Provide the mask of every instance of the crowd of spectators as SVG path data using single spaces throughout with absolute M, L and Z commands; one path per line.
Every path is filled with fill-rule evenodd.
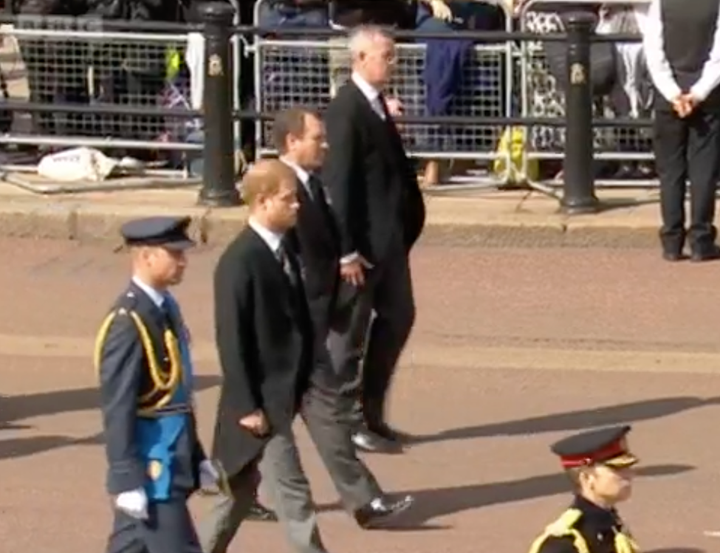
M 504 0 L 238 0 L 234 3 L 241 23 L 260 26 L 266 39 L 286 28 L 302 28 L 312 38 L 312 28 L 348 29 L 361 24 L 380 24 L 400 29 L 447 33 L 447 38 L 416 40 L 426 46 L 411 77 L 418 86 L 396 90 L 407 114 L 502 117 L 512 111 L 519 114 L 520 90 L 504 91 L 509 81 L 505 52 L 479 62 L 471 54 L 475 43 L 451 36 L 457 29 L 496 30 L 520 28 L 521 3 Z M 192 73 L 185 62 L 185 44 L 171 45 L 72 40 L 57 41 L 19 37 L 19 50 L 26 68 L 30 101 L 46 104 L 59 103 L 192 106 Z M 348 59 L 343 37 L 315 38 L 329 41 L 333 47 L 323 52 L 297 54 L 268 60 L 262 72 L 255 73 L 252 56 L 244 59 L 239 86 L 245 107 L 273 111 L 295 103 L 325 105 L 348 75 Z M 598 43 L 592 46 L 591 72 L 598 116 L 643 117 L 649 113 L 652 98 L 639 44 Z M 161 139 L 186 140 L 194 129 L 155 117 L 38 113 L 33 115 L 33 133 L 46 136 L 98 136 L 150 141 Z M 19 0 L 14 10 L 21 15 L 59 15 L 175 22 L 194 20 L 194 0 Z M 598 16 L 597 32 L 640 32 L 643 5 L 557 1 L 537 3 L 522 15 L 525 30 L 547 33 L 562 30 L 562 15 L 568 11 L 589 10 Z M 532 93 L 529 102 L 530 112 L 538 116 L 563 116 L 562 91 L 566 74 L 564 44 L 548 42 L 539 46 L 544 56 L 535 56 L 530 64 Z M 429 152 L 493 152 L 504 129 L 485 127 L 484 132 L 426 125 L 422 133 L 405 132 L 411 149 Z M 619 131 L 596 131 L 597 147 L 628 153 L 650 150 L 648 138 L 639 130 L 624 129 Z M 562 151 L 563 129 L 534 127 L 524 147 L 539 150 Z M 623 178 L 652 175 L 652 168 L 647 163 L 619 162 L 598 169 Z M 431 183 L 441 180 L 442 160 L 430 160 L 425 167 L 425 181 Z M 310 82 L 297 72 L 308 63 L 326 68 Z M 247 123 L 242 135 L 252 141 L 256 136 L 253 123 Z M 147 157 L 147 152 L 137 151 L 135 157 Z M 324 56 L 322 62 L 308 57 Z

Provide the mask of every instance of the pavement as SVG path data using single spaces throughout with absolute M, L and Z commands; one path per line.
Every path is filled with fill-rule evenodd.
M 720 408 L 720 344 L 717 321 L 720 287 L 715 264 L 663 263 L 656 251 L 597 248 L 486 248 L 422 243 L 413 251 L 412 262 L 418 317 L 413 334 L 401 361 L 392 391 L 390 422 L 419 438 L 403 456 L 364 455 L 364 459 L 389 493 L 414 493 L 418 502 L 394 530 L 363 532 L 348 518 L 301 422 L 297 426 L 300 452 L 318 507 L 321 531 L 330 553 L 472 553 L 489 548 L 499 553 L 525 552 L 533 538 L 568 502 L 568 484 L 548 447 L 553 441 L 583 428 L 620 423 L 633 423 L 630 445 L 641 458 L 633 499 L 620 508 L 645 553 L 708 553 L 717 550 L 717 540 L 705 532 L 720 530 L 717 464 L 720 447 L 714 439 Z M 105 463 L 95 378 L 91 362 L 94 333 L 105 312 L 127 280 L 127 256 L 114 251 L 112 243 L 0 238 L 0 306 L 0 471 L 4 487 L 0 499 L 0 541 L 6 551 L 45 553 L 95 553 L 103 549 L 112 516 L 103 487 Z M 192 253 L 186 279 L 176 290 L 192 333 L 197 376 L 198 419 L 203 440 L 210 447 L 220 378 L 213 347 L 211 273 L 222 247 L 209 243 Z M 282 529 L 276 524 L 251 522 L 244 526 L 229 553 L 252 551 L 289 552 Z M 197 520 L 212 508 L 212 499 L 197 497 L 190 504 Z
M 657 248 L 657 231 L 659 223 L 658 193 L 656 189 L 607 189 L 598 191 L 601 208 L 599 213 L 588 215 L 569 215 L 561 213 L 557 199 L 535 192 L 524 190 L 502 191 L 488 189 L 464 190 L 454 187 L 450 190 L 440 187 L 426 192 L 428 215 L 427 226 L 423 240 L 429 244 L 463 245 L 493 247 L 554 247 L 558 246 L 640 248 Z M 236 233 L 247 217 L 247 210 L 242 207 L 210 209 L 197 206 L 198 187 L 49 194 L 38 194 L 5 182 L 0 182 L 0 236 L 9 237 L 66 239 L 82 241 L 118 240 L 118 227 L 127 219 L 148 215 L 172 213 L 192 216 L 195 236 L 204 243 L 224 243 Z

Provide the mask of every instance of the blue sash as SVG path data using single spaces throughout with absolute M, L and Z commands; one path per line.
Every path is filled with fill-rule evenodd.
M 137 417 L 136 422 L 136 436 L 140 455 L 147 467 L 147 476 L 145 484 L 145 490 L 150 500 L 161 501 L 169 499 L 172 485 L 173 463 L 175 456 L 175 446 L 187 424 L 188 412 L 179 412 L 172 414 L 160 414 L 154 418 Z M 187 333 L 178 304 L 168 292 L 164 295 L 166 307 L 175 325 L 179 326 L 177 338 L 182 366 L 182 379 L 176 388 L 170 401 L 163 409 L 170 411 L 175 407 L 192 406 L 193 370 Z

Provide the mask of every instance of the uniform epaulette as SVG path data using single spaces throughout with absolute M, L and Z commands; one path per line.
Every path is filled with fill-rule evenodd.
M 576 525 L 582 516 L 582 512 L 578 509 L 573 508 L 569 508 L 557 519 L 552 523 L 546 527 L 545 533 L 549 536 L 562 536 L 567 535 L 569 531 Z
M 539 553 L 543 548 L 546 542 L 550 538 L 568 538 L 572 539 L 572 545 L 578 553 L 590 553 L 587 543 L 580 532 L 576 527 L 583 515 L 579 509 L 569 508 L 557 519 L 545 528 L 544 532 L 534 541 L 528 553 Z
M 119 315 L 121 310 L 125 311 L 124 315 L 128 311 L 132 311 L 136 307 L 137 301 L 137 297 L 135 293 L 131 290 L 126 292 L 126 293 L 119 297 L 115 304 L 114 309 Z

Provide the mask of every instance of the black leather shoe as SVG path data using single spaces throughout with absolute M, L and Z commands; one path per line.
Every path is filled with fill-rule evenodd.
M 712 247 L 705 249 L 693 251 L 691 255 L 691 261 L 696 262 L 700 262 L 720 259 L 720 247 L 716 246 L 712 246 Z
M 398 442 L 402 444 L 407 444 L 413 440 L 413 436 L 395 429 L 383 422 L 383 423 L 372 424 L 368 423 L 367 425 L 367 429 L 374 434 L 383 438 L 389 441 Z
M 397 454 L 402 453 L 403 449 L 402 444 L 398 441 L 386 438 L 366 429 L 362 429 L 352 434 L 352 440 L 356 447 L 361 450 L 368 452 L 376 453 Z
M 247 520 L 263 521 L 268 522 L 277 522 L 278 520 L 276 513 L 272 510 L 265 507 L 256 501 L 251 508 L 247 518 Z
M 686 258 L 681 252 L 671 251 L 664 251 L 662 256 L 665 261 L 674 262 L 680 261 Z
M 391 501 L 386 497 L 378 498 L 355 512 L 355 518 L 359 526 L 365 529 L 369 529 L 380 528 L 390 523 L 401 513 L 405 511 L 412 505 L 414 498 L 408 495 L 398 500 Z

